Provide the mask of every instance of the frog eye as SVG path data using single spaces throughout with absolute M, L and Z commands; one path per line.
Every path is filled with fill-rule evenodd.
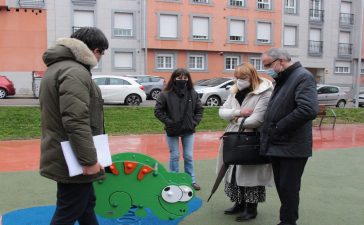
M 173 185 L 169 185 L 163 189 L 161 194 L 163 199 L 167 202 L 170 203 L 175 203 L 179 201 L 183 195 L 182 190 L 181 191 L 180 187 Z
M 192 199 L 193 195 L 193 193 L 192 189 L 188 186 L 179 186 L 179 187 L 182 191 L 183 194 L 179 201 L 184 202 L 186 202 Z

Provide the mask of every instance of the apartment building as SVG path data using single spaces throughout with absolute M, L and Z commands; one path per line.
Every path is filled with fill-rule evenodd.
M 144 50 L 142 49 L 144 30 L 142 20 L 145 21 L 144 14 L 145 16 L 143 1 L 133 0 L 32 0 L 0 0 L 0 49 L 2 53 L 0 56 L 0 74 L 8 76 L 14 83 L 17 90 L 17 94 L 24 95 L 33 95 L 32 85 L 34 76 L 43 72 L 46 68 L 42 60 L 42 54 L 48 47 L 54 45 L 57 39 L 63 37 L 69 37 L 73 32 L 81 27 L 94 26 L 102 29 L 110 42 L 110 46 L 99 64 L 92 72 L 96 74 L 112 74 L 116 75 L 127 74 L 139 74 L 144 73 Z
M 293 59 L 301 61 L 304 67 L 311 71 L 316 77 L 317 82 L 322 83 L 334 84 L 343 87 L 347 90 L 355 89 L 355 78 L 358 72 L 358 57 L 362 58 L 362 54 L 363 50 L 359 48 L 362 29 L 361 11 L 363 8 L 361 1 L 349 0 L 311 0 L 307 1 L 291 0 L 284 0 L 283 7 L 282 47 L 286 48 L 294 57 Z
M 16 0 L 0 0 L 0 74 L 5 75 L 14 82 L 16 88 L 17 94 L 31 94 L 33 75 L 32 77 L 33 71 L 43 71 L 45 67 L 41 57 L 47 46 L 47 13 L 45 9 L 45 2 L 40 0 L 36 1 Z
M 260 58 L 261 53 L 271 47 L 279 47 L 281 43 L 281 32 L 282 4 L 281 0 L 168 0 L 149 0 L 147 4 L 147 43 L 145 47 L 146 56 L 147 73 L 168 77 L 175 68 L 182 67 L 188 68 L 191 72 L 194 80 L 214 77 L 231 76 L 235 66 L 243 62 L 252 62 L 259 71 L 263 70 Z
M 45 49 L 61 37 L 68 37 L 80 27 L 95 26 L 104 31 L 110 42 L 110 47 L 98 65 L 92 72 L 96 74 L 147 74 L 158 75 L 168 78 L 173 70 L 179 67 L 188 68 L 192 73 L 194 80 L 204 79 L 214 77 L 231 76 L 235 66 L 243 62 L 251 62 L 260 73 L 264 73 L 260 58 L 261 53 L 271 47 L 285 47 L 293 56 L 293 60 L 298 60 L 315 75 L 318 82 L 340 85 L 347 90 L 354 90 L 358 79 L 364 85 L 364 76 L 358 77 L 359 64 L 364 69 L 364 63 L 357 59 L 364 56 L 363 46 L 359 48 L 362 30 L 362 3 L 358 0 L 239 0 L 0 0 L 0 74 L 8 76 L 14 83 L 18 94 L 32 94 L 33 75 L 46 69 L 41 58 Z

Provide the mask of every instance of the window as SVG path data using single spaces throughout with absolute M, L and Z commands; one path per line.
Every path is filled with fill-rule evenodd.
M 245 41 L 245 21 L 239 20 L 230 20 L 230 31 L 229 40 L 232 41 L 236 41 L 241 42 Z
M 271 0 L 257 0 L 257 7 L 258 9 L 271 10 Z
M 352 6 L 350 2 L 341 2 L 340 11 L 340 17 L 339 22 L 340 20 L 340 25 L 344 25 L 345 26 L 349 25 L 353 25 L 354 21 L 354 15 L 352 13 Z
M 209 18 L 207 17 L 200 17 L 194 16 L 192 20 L 192 39 L 197 40 L 208 40 L 209 38 Z
M 178 20 L 178 15 L 160 15 L 159 20 L 159 37 L 162 38 L 171 38 L 173 39 L 178 38 L 178 31 L 179 27 Z
M 271 23 L 265 22 L 258 22 L 257 25 L 257 43 L 262 44 L 267 44 L 271 43 Z
M 119 37 L 131 37 L 134 35 L 133 32 L 133 14 L 131 13 L 115 13 L 114 18 L 114 36 Z
M 350 72 L 351 63 L 349 62 L 336 62 L 335 67 L 335 73 L 338 73 L 349 74 Z
M 106 85 L 107 83 L 107 78 L 95 78 L 94 80 L 97 85 Z
M 309 34 L 309 45 L 308 49 L 310 54 L 322 54 L 323 48 L 323 44 L 321 40 L 321 30 L 319 29 L 310 29 Z
M 263 71 L 264 69 L 263 70 L 263 65 L 261 59 L 257 57 L 253 57 L 251 58 L 250 59 L 250 63 L 254 66 L 257 71 Z
M 133 58 L 134 58 L 133 52 L 115 52 L 114 57 L 114 67 L 117 69 L 125 69 L 129 70 L 134 68 L 134 62 Z
M 297 12 L 297 1 L 295 0 L 284 0 L 285 13 L 290 14 L 296 14 Z
M 361 74 L 364 74 L 364 63 L 362 61 L 361 64 Z
M 245 7 L 245 0 L 229 0 L 230 6 L 241 7 Z
M 192 0 L 193 3 L 202 3 L 207 4 L 211 1 L 209 0 Z
M 225 59 L 225 70 L 234 70 L 236 66 L 240 64 L 240 57 L 238 56 L 227 56 Z
M 189 68 L 189 69 L 194 70 L 205 70 L 205 55 L 190 55 L 188 60 Z
M 156 57 L 156 65 L 157 69 L 173 69 L 173 54 L 158 54 Z
M 94 12 L 92 11 L 85 11 L 75 10 L 74 13 L 74 23 L 73 32 L 74 32 L 80 28 L 85 27 L 94 27 Z
M 109 78 L 109 85 L 131 85 L 129 82 L 123 79 L 115 78 Z
M 284 46 L 296 46 L 297 29 L 297 27 L 293 26 L 284 26 L 284 38 L 283 42 Z

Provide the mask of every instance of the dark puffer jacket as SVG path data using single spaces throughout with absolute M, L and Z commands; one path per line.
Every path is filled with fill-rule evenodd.
M 297 62 L 286 69 L 276 80 L 276 85 L 268 105 L 265 115 L 264 123 L 261 132 L 261 154 L 282 157 L 308 157 L 312 155 L 312 121 L 316 116 L 318 112 L 318 103 L 315 79 L 311 73 L 301 66 L 300 62 Z
M 43 55 L 43 59 L 48 68 L 41 83 L 40 89 L 41 125 L 42 129 L 41 146 L 40 169 L 41 175 L 62 183 L 78 183 L 91 182 L 103 177 L 103 173 L 89 176 L 80 175 L 73 177 L 69 177 L 67 166 L 61 148 L 60 142 L 69 140 L 76 156 L 80 164 L 84 166 L 94 165 L 97 161 L 96 150 L 93 141 L 92 136 L 104 133 L 103 122 L 103 102 L 100 90 L 91 78 L 90 67 L 96 66 L 97 60 L 93 54 L 84 43 L 79 40 L 68 38 L 58 40 L 55 46 L 47 50 Z
M 203 110 L 202 104 L 198 96 L 197 92 L 193 89 L 189 90 L 185 90 L 182 94 L 178 95 L 175 91 L 163 91 L 159 96 L 156 102 L 155 109 L 155 115 L 165 126 L 165 128 L 179 122 L 183 118 L 182 130 L 181 134 L 194 133 L 196 127 L 200 122 L 202 120 Z M 186 117 L 182 118 L 186 107 L 188 107 L 186 113 Z M 187 95 L 189 98 L 188 100 Z

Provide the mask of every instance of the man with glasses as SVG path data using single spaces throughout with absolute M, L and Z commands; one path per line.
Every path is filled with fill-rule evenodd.
M 299 194 L 301 183 L 301 179 L 308 157 L 312 156 L 312 121 L 316 116 L 318 112 L 318 104 L 315 77 L 298 62 L 293 63 L 289 54 L 285 49 L 272 48 L 262 54 L 262 61 L 267 74 L 271 76 L 275 81 L 275 87 L 268 105 L 265 115 L 263 127 L 261 131 L 261 153 L 271 157 L 275 183 L 281 203 L 280 212 L 280 223 L 277 225 L 296 225 L 298 218 Z
M 43 56 L 43 61 L 48 67 L 40 87 L 40 100 L 42 127 L 40 169 L 41 175 L 57 182 L 57 206 L 50 225 L 73 225 L 77 220 L 80 225 L 99 225 L 94 210 L 96 200 L 92 182 L 104 178 L 104 170 L 97 160 L 96 150 L 93 141 L 93 135 L 104 134 L 103 117 L 103 102 L 100 90 L 91 78 L 91 69 L 98 63 L 108 46 L 108 41 L 102 31 L 95 27 L 80 28 L 69 38 L 58 39 L 56 45 L 47 49 Z M 76 157 L 83 170 L 83 174 L 76 176 L 70 177 L 64 156 L 62 152 L 60 142 L 69 140 Z

